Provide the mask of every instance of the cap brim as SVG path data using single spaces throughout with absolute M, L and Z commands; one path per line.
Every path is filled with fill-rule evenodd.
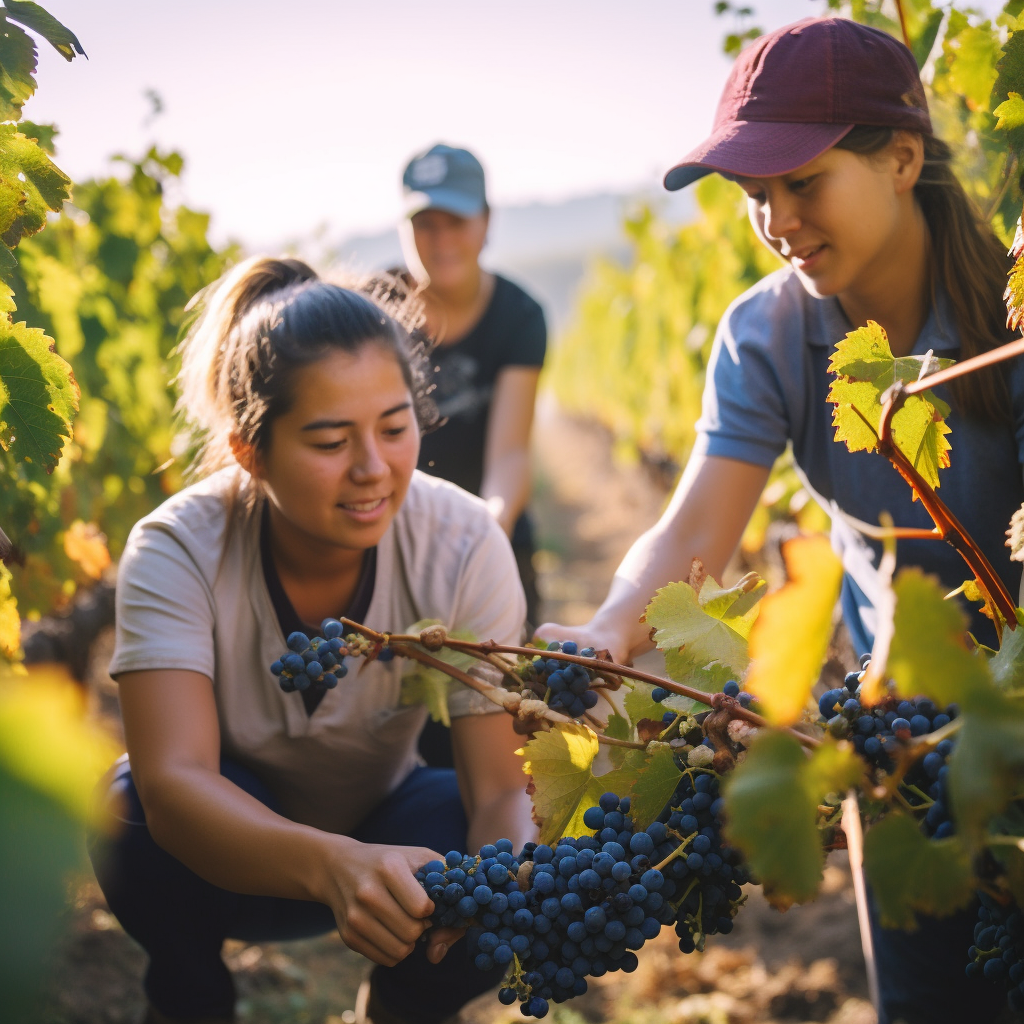
M 715 133 L 668 172 L 663 180 L 665 188 L 673 191 L 683 188 L 709 173 L 717 172 L 748 177 L 769 177 L 788 173 L 804 165 L 840 141 L 855 126 L 805 123 L 740 121 L 732 122 Z
M 405 210 L 406 216 L 411 217 L 420 212 L 431 209 L 439 210 L 463 217 L 472 217 L 482 213 L 485 207 L 484 201 L 454 190 L 441 188 L 434 188 L 406 193 Z

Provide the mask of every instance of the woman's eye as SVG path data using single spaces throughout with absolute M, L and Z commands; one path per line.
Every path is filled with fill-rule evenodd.
M 313 444 L 313 447 L 319 450 L 330 451 L 339 449 L 344 445 L 345 441 L 343 439 L 337 441 Z
M 384 435 L 394 437 L 399 436 L 403 434 L 407 431 L 408 427 L 404 425 L 400 427 L 387 428 Z
M 813 177 L 808 177 L 808 178 L 796 180 L 789 183 L 789 188 L 794 191 L 801 191 L 811 184 L 814 179 Z

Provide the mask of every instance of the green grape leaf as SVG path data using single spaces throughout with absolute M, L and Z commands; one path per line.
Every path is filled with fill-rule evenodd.
M 993 100 L 1010 101 L 1013 95 L 1019 96 L 1024 95 L 1024 32 L 1016 31 L 1011 33 L 1003 49 L 1003 53 L 996 66 L 998 74 L 992 93 Z M 1001 119 L 997 126 L 1007 132 L 1006 141 L 1010 148 L 1018 152 L 1024 147 L 1024 123 L 1018 125 L 1016 117 L 1016 103 L 1008 110 L 1004 110 L 1005 102 L 996 107 L 995 113 Z
M 917 823 L 904 815 L 893 813 L 871 827 L 865 836 L 864 849 L 865 872 L 873 891 L 883 927 L 911 930 L 917 927 L 915 911 L 943 917 L 966 905 L 973 894 L 974 885 L 968 857 L 956 839 L 932 840 L 923 835 Z
M 910 356 L 896 358 L 892 355 L 884 329 L 872 320 L 867 325 L 849 333 L 838 343 L 828 369 L 837 375 L 828 392 L 828 400 L 836 406 L 832 422 L 836 429 L 835 440 L 845 442 L 850 451 L 876 451 L 882 413 L 882 396 L 898 380 L 908 383 L 918 380 L 924 365 L 924 357 Z M 949 406 L 930 391 L 908 397 L 892 420 L 892 434 L 895 444 L 934 489 L 939 486 L 939 470 L 948 466 L 950 446 L 946 439 L 949 429 L 944 420 L 949 414 Z M 929 373 L 950 365 L 953 361 L 931 357 L 928 366 Z
M 4 0 L 5 13 L 8 19 L 16 21 L 45 38 L 68 62 L 72 61 L 77 54 L 85 56 L 85 52 L 76 36 L 64 25 L 39 5 L 29 0 Z
M 1024 100 L 1019 93 L 1011 92 L 1006 100 L 992 111 L 997 118 L 996 128 L 1003 131 L 1014 132 L 1024 127 Z
M 733 588 L 721 588 L 710 575 L 705 578 L 698 594 L 688 582 L 673 583 L 658 590 L 646 610 L 644 618 L 654 629 L 653 640 L 660 649 L 666 651 L 682 649 L 689 663 L 698 668 L 719 666 L 737 679 L 748 665 L 747 641 L 758 612 L 757 603 L 766 590 L 766 584 L 755 574 L 749 574 Z
M 950 47 L 954 55 L 950 63 L 948 74 L 948 82 L 951 89 L 963 96 L 970 110 L 987 110 L 990 95 L 997 78 L 996 62 L 1000 52 L 998 39 L 987 25 L 979 26 L 968 25 L 957 34 Z
M 1024 322 L 1024 256 L 1018 256 L 1008 277 L 1008 282 L 1004 294 L 1004 299 L 1007 310 L 1007 326 L 1012 330 L 1019 330 Z
M 53 343 L 41 330 L 29 328 L 23 323 L 13 324 L 9 318 L 0 317 L 0 448 L 11 453 L 14 458 L 36 463 L 49 471 L 58 463 L 65 442 L 71 438 L 71 420 L 78 406 L 79 391 L 69 364 L 54 352 Z
M 814 898 L 821 881 L 824 856 L 817 826 L 817 807 L 827 792 L 843 792 L 858 781 L 864 768 L 850 744 L 826 741 L 808 758 L 793 735 L 765 730 L 755 738 L 745 758 L 724 781 L 727 815 L 726 833 L 728 841 L 743 851 L 754 874 L 762 880 L 768 898 L 782 907 Z
M 828 537 L 817 535 L 793 539 L 784 545 L 783 553 L 789 581 L 781 589 L 765 598 L 761 605 L 761 613 L 750 634 L 751 666 L 743 687 L 758 699 L 767 718 L 775 725 L 791 725 L 799 721 L 819 677 L 833 629 L 832 619 L 843 576 L 842 562 L 833 552 Z
M 11 573 L 4 564 L 0 561 L 0 656 L 8 661 L 12 661 L 17 657 L 21 647 L 21 624 L 16 601 L 11 592 Z
M 952 803 L 952 810 L 958 834 L 974 845 L 980 843 L 986 831 L 989 819 L 1005 807 L 1024 779 L 1024 714 L 1015 702 L 1009 700 L 996 690 L 981 699 L 976 697 L 960 717 L 960 728 L 956 747 L 950 759 L 949 785 Z
M 988 663 L 992 678 L 998 688 L 1002 690 L 1014 690 L 1024 687 L 1024 627 L 1024 610 L 1017 608 L 1016 613 L 1018 628 L 1012 630 L 1004 629 L 999 649 Z
M 41 124 L 28 120 L 22 119 L 18 124 L 18 130 L 29 139 L 37 142 L 41 149 L 51 156 L 55 155 L 55 138 L 60 132 L 55 124 Z
M 20 28 L 2 18 L 3 11 L 0 9 L 0 121 L 16 121 L 20 119 L 23 105 L 34 94 L 36 87 L 35 74 L 37 66 L 37 52 L 34 40 Z
M 42 148 L 34 141 L 21 134 L 15 125 L 3 124 L 0 128 L 0 238 L 8 248 L 14 248 L 22 238 L 38 231 L 44 226 L 49 212 L 59 212 L 71 193 L 71 180 L 54 165 Z
M 726 682 L 737 677 L 737 673 L 726 665 L 715 663 L 705 666 L 699 666 L 685 650 L 670 650 L 664 652 L 666 674 L 672 680 L 695 688 L 709 694 L 721 692 Z M 710 707 L 706 703 L 679 695 L 672 695 L 661 704 L 664 709 L 684 714 L 695 714 Z
M 627 693 L 623 703 L 631 724 L 635 728 L 638 722 L 644 719 L 660 720 L 664 713 L 661 703 L 654 701 L 651 695 L 654 687 L 649 684 L 637 681 L 632 692 Z
M 629 796 L 630 800 L 630 815 L 636 824 L 637 829 L 644 829 L 655 820 L 671 797 L 682 775 L 668 744 L 655 744 L 644 750 L 628 749 L 622 764 L 615 771 L 596 777 L 597 797 L 608 791 L 616 793 L 620 798 Z M 587 834 L 592 834 L 593 830 L 587 830 Z
M 587 808 L 595 805 L 603 790 L 595 782 L 592 766 L 599 748 L 596 736 L 590 729 L 577 723 L 557 724 L 549 731 L 536 734 L 520 751 L 524 758 L 523 770 L 531 779 L 534 821 L 540 828 L 540 842 L 554 845 L 562 836 L 592 834 L 583 823 L 583 815 Z
M 402 674 L 399 702 L 404 706 L 421 704 L 426 706 L 431 719 L 448 727 L 451 723 L 448 708 L 448 699 L 453 687 L 460 687 L 464 685 L 437 668 L 410 660 Z M 430 652 L 432 656 L 458 669 L 467 671 L 478 663 L 475 658 L 464 653 L 444 648 L 440 651 Z M 432 625 L 442 625 L 441 620 L 421 620 L 406 630 L 406 634 L 415 634 Z M 456 639 L 472 641 L 476 639 L 470 632 L 456 632 L 449 635 Z
M 926 695 L 942 706 L 957 702 L 966 708 L 974 698 L 995 692 L 985 660 L 969 651 L 966 644 L 967 618 L 956 602 L 945 600 L 938 580 L 915 567 L 907 567 L 900 571 L 893 584 L 896 600 L 893 637 L 891 642 L 887 670 L 901 694 L 907 697 Z
M 1006 545 L 1011 551 L 1010 557 L 1011 561 L 1024 562 L 1024 506 L 1015 512 L 1011 518 L 1010 525 L 1006 532 L 1007 538 Z
M 615 739 L 629 740 L 633 739 L 633 731 L 629 720 L 616 712 L 610 715 L 604 733 L 608 737 Z M 613 767 L 619 767 L 624 761 L 628 748 L 609 745 L 606 752 Z

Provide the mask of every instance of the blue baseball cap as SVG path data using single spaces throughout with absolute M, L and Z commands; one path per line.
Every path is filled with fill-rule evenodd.
M 403 182 L 406 215 L 410 217 L 424 210 L 437 209 L 463 217 L 474 217 L 487 209 L 484 170 L 478 159 L 470 151 L 439 144 L 412 159 L 404 171 Z

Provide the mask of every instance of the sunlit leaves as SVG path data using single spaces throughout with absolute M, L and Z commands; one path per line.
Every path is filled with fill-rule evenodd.
M 990 95 L 997 78 L 996 61 L 1000 54 L 999 41 L 987 24 L 977 26 L 966 25 L 950 43 L 954 58 L 950 63 L 948 82 L 950 87 L 964 97 L 971 110 L 987 109 Z
M 56 464 L 66 441 L 71 437 L 71 419 L 77 407 L 79 392 L 68 364 L 53 351 L 52 343 L 41 330 L 27 328 L 24 323 L 15 324 L 0 314 L 0 446 L 17 458 L 35 462 L 48 469 Z
M 907 697 L 925 694 L 942 706 L 954 703 L 967 704 L 975 697 L 994 692 L 985 660 L 968 651 L 966 640 L 967 619 L 955 602 L 945 600 L 938 580 L 913 566 L 900 571 L 892 586 L 896 594 L 895 627 L 888 660 L 888 670 L 900 693 Z
M 11 592 L 11 573 L 0 561 L 0 655 L 9 661 L 18 656 L 21 644 L 21 624 L 16 601 Z
M 758 698 L 767 718 L 775 724 L 787 726 L 798 721 L 818 678 L 832 632 L 832 618 L 843 574 L 841 560 L 833 553 L 829 540 L 821 535 L 793 539 L 782 548 L 789 580 L 784 587 L 761 602 L 760 615 L 750 634 L 750 656 L 753 662 L 743 687 Z
M 638 829 L 646 828 L 660 813 L 671 797 L 682 775 L 675 762 L 675 758 L 668 744 L 653 744 L 646 750 L 629 749 L 618 768 L 612 772 L 596 777 L 592 789 L 594 802 L 603 793 L 609 791 L 630 799 L 630 815 Z
M 652 699 L 653 686 L 643 682 L 637 682 L 632 690 L 626 694 L 623 703 L 631 724 L 635 728 L 638 722 L 645 719 L 660 719 L 663 714 L 662 706 Z
M 889 928 L 912 929 L 917 926 L 915 911 L 938 917 L 945 916 L 966 905 L 972 896 L 974 887 L 968 857 L 955 839 L 931 840 L 923 835 L 917 823 L 902 814 L 892 814 L 867 831 L 864 846 L 865 871 L 878 907 L 882 925 Z
M 1003 297 L 1007 310 L 1007 327 L 1012 330 L 1019 330 L 1024 322 L 1024 256 L 1021 251 L 1021 223 L 1018 218 L 1017 233 L 1014 240 L 1013 252 L 1016 258 L 1015 262 L 1009 274 Z
M 69 559 L 79 565 L 86 576 L 98 581 L 112 562 L 107 546 L 106 539 L 96 523 L 86 523 L 82 520 L 75 520 L 64 534 L 64 550 Z
M 71 61 L 77 54 L 85 56 L 85 52 L 74 33 L 39 5 L 29 0 L 4 0 L 5 15 L 8 19 L 16 21 L 45 38 L 66 60 Z
M 931 372 L 952 364 L 950 360 L 931 358 L 926 368 L 922 356 L 893 357 L 884 328 L 870 320 L 868 325 L 848 333 L 838 344 L 828 367 L 837 375 L 829 390 L 828 400 L 834 404 L 833 424 L 836 428 L 835 440 L 845 442 L 850 451 L 876 451 L 882 416 L 882 396 L 898 380 L 908 384 L 920 378 L 923 368 Z M 939 487 L 939 470 L 949 465 L 948 427 L 944 421 L 950 408 L 930 391 L 908 397 L 892 419 L 892 440 L 932 487 Z
M 647 607 L 644 619 L 654 630 L 653 640 L 661 650 L 678 652 L 695 668 L 719 667 L 737 677 L 742 674 L 748 663 L 747 644 L 751 629 L 757 616 L 757 603 L 766 590 L 766 583 L 754 574 L 749 574 L 733 588 L 722 588 L 710 575 L 704 578 L 698 594 L 688 582 L 677 582 L 660 589 Z
M 110 740 L 86 722 L 85 698 L 82 690 L 63 670 L 33 668 L 28 676 L 0 676 L 0 766 L 14 776 L 44 793 L 78 817 L 85 817 L 95 783 L 116 757 L 117 752 Z
M 37 143 L 21 134 L 14 125 L 0 125 L 0 239 L 10 248 L 15 247 L 22 238 L 38 231 L 43 227 L 50 212 L 59 212 L 70 197 L 71 180 L 56 167 Z
M 746 757 L 726 779 L 727 839 L 743 851 L 754 874 L 762 881 L 767 897 L 782 906 L 814 898 L 821 880 L 824 857 L 817 826 L 817 808 L 826 793 L 841 793 L 861 779 L 862 764 L 849 744 L 825 742 L 809 758 L 795 738 L 786 733 L 763 731 L 754 741 Z
M 534 818 L 540 829 L 540 842 L 554 844 L 561 836 L 590 834 L 581 820 L 585 810 L 596 803 L 601 790 L 594 795 L 592 765 L 599 748 L 596 736 L 588 727 L 575 723 L 557 724 L 551 731 L 537 733 L 521 750 L 524 760 L 523 771 L 532 778 Z
M 34 40 L 19 27 L 7 21 L 0 15 L 0 121 L 15 121 L 20 118 L 23 105 L 34 93 L 36 86 L 34 77 L 37 65 L 37 53 Z

